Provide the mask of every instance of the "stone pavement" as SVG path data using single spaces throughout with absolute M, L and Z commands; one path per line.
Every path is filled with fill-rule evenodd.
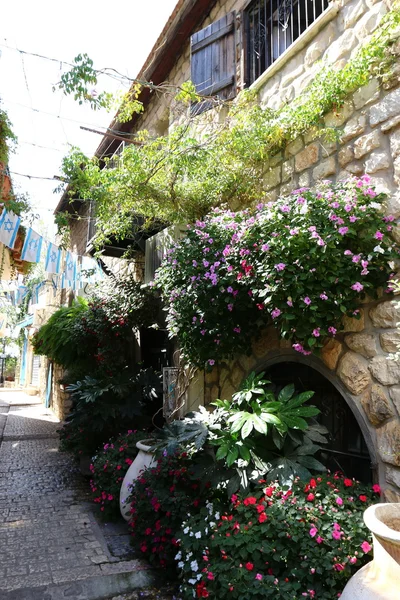
M 59 600 L 66 597 L 72 600 L 99 600 L 159 583 L 157 574 L 146 564 L 132 556 L 126 545 L 126 529 L 120 530 L 117 526 L 100 524 L 96 521 L 88 495 L 88 484 L 78 472 L 69 455 L 58 452 L 57 419 L 34 398 L 19 392 L 0 391 L 0 600 Z

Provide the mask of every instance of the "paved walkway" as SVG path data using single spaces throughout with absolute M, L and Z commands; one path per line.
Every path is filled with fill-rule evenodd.
M 150 585 L 158 581 L 154 573 L 146 564 L 130 555 L 126 543 L 126 531 L 118 526 L 97 524 L 88 495 L 88 484 L 77 471 L 75 465 L 67 454 L 58 452 L 58 437 L 56 431 L 59 424 L 53 415 L 33 398 L 20 392 L 0 391 L 0 600 L 57 600 L 63 598 L 74 600 L 95 600 L 112 596 Z

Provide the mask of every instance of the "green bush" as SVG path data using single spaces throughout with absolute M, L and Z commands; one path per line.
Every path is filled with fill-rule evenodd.
M 297 479 L 291 488 L 260 482 L 251 495 L 232 495 L 230 507 L 223 512 L 210 504 L 198 514 L 189 514 L 179 534 L 180 548 L 175 557 L 182 580 L 181 593 L 184 600 L 190 600 L 194 597 L 239 600 L 250 599 L 298 600 L 303 597 L 321 600 L 331 600 L 339 596 L 350 576 L 371 559 L 371 536 L 363 522 L 362 515 L 366 507 L 377 499 L 378 485 L 371 490 L 355 481 L 336 474 L 313 478 L 306 484 Z

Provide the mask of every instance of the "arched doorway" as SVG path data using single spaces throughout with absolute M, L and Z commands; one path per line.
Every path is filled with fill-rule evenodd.
M 332 383 L 316 370 L 309 366 L 298 362 L 285 361 L 274 364 L 265 370 L 266 376 L 278 390 L 290 383 L 294 383 L 297 392 L 312 390 L 316 393 L 310 402 L 318 407 L 321 412 L 316 419 L 329 430 L 329 441 L 320 454 L 320 460 L 332 471 L 342 471 L 347 477 L 354 477 L 363 482 L 368 483 L 372 481 L 372 469 L 370 453 L 359 425 L 352 411 L 340 393 Z

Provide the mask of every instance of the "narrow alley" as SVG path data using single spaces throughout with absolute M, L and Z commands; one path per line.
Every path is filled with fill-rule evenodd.
M 58 600 L 65 597 L 74 600 L 93 600 L 147 587 L 156 581 L 154 572 L 144 563 L 131 557 L 125 529 L 121 532 L 118 525 L 97 523 L 87 496 L 88 486 L 68 454 L 58 452 L 58 420 L 35 398 L 18 391 L 4 390 L 0 395 L 0 600 Z

